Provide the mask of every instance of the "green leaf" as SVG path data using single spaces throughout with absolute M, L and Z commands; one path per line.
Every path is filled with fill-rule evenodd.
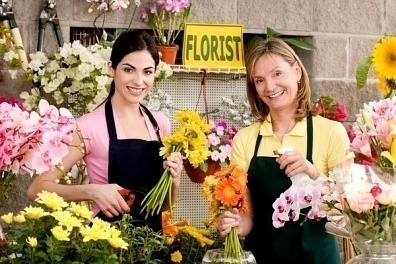
M 282 36 L 282 34 L 278 32 L 271 28 L 267 27 L 267 36 L 270 37 L 278 37 Z
M 368 73 L 372 64 L 372 57 L 368 57 L 359 62 L 356 73 L 357 89 L 360 89 L 365 86 L 368 77 Z
M 293 38 L 282 38 L 285 42 L 289 44 L 297 47 L 302 49 L 311 51 L 317 50 L 317 47 L 312 44 L 305 41 L 301 39 Z

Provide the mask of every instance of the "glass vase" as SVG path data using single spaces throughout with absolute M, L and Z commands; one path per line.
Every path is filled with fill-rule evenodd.
M 229 263 L 250 264 L 255 264 L 257 263 L 251 251 L 246 251 L 246 250 L 241 253 L 236 253 L 234 254 L 225 252 L 224 249 L 209 249 L 205 254 L 202 261 L 202 264 L 215 263 Z

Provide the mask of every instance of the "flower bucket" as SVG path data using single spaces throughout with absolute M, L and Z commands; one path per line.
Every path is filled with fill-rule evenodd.
M 197 183 L 203 183 L 205 179 L 206 176 L 212 175 L 216 172 L 222 169 L 219 163 L 215 161 L 209 160 L 207 161 L 208 165 L 208 168 L 206 172 L 202 171 L 199 167 L 195 168 L 189 163 L 188 162 L 184 164 L 184 167 L 187 174 L 192 182 Z
M 241 253 L 227 253 L 222 249 L 211 249 L 206 252 L 202 261 L 202 264 L 217 263 L 228 263 L 249 264 L 255 264 L 257 263 L 251 251 L 246 251 L 246 250 Z
M 158 51 L 161 52 L 162 56 L 160 58 L 162 61 L 168 64 L 173 65 L 175 64 L 177 52 L 179 50 L 179 46 L 178 45 L 175 45 L 171 46 L 157 46 Z

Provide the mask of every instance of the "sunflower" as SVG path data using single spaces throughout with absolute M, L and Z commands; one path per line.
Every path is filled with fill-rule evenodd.
M 387 36 L 380 41 L 376 43 L 374 49 L 372 53 L 372 60 L 376 73 L 379 74 L 378 77 L 382 77 L 388 79 L 396 79 L 396 37 L 392 36 Z

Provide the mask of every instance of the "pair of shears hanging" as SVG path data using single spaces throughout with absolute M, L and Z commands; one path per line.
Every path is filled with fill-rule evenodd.
M 62 36 L 58 17 L 56 7 L 56 1 L 54 0 L 45 0 L 44 7 L 42 11 L 41 12 L 39 20 L 39 35 L 38 42 L 37 51 L 43 51 L 43 45 L 44 41 L 45 29 L 47 23 L 52 23 L 55 33 L 59 47 L 62 47 L 64 43 Z

